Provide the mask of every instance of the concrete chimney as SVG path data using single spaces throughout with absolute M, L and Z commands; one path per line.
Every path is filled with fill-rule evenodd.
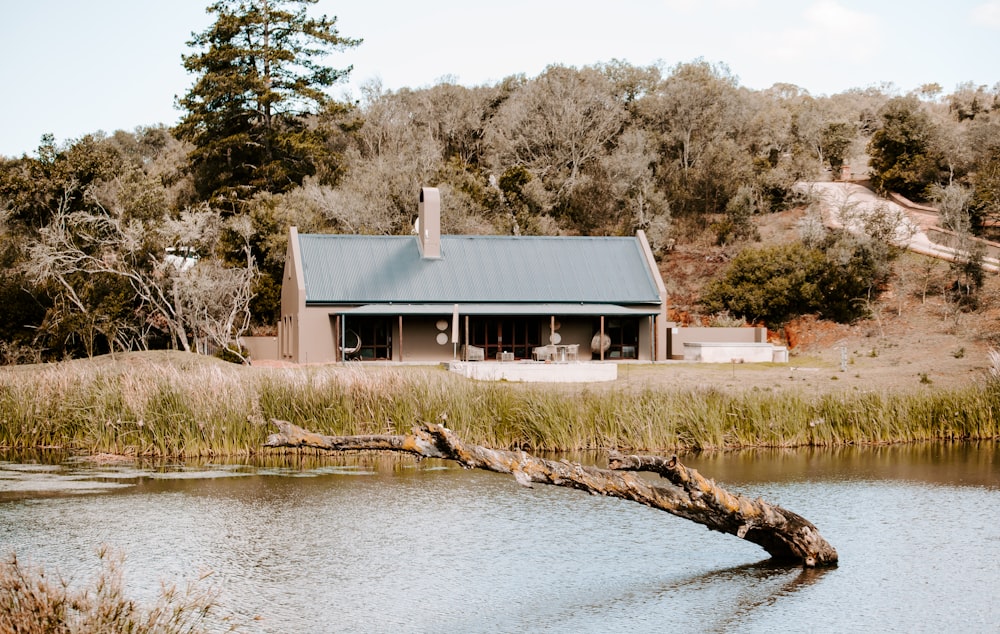
M 420 246 L 422 257 L 426 259 L 437 259 L 441 257 L 440 220 L 440 194 L 437 188 L 426 187 L 421 189 L 418 210 L 418 242 Z

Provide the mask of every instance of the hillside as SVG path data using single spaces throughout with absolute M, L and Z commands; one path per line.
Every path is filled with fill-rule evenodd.
M 931 389 L 957 387 L 986 378 L 990 367 L 989 350 L 1000 342 L 1000 277 L 988 273 L 979 311 L 968 313 L 958 312 L 940 292 L 948 285 L 948 263 L 908 252 L 896 261 L 891 286 L 876 305 L 870 318 L 847 325 L 805 317 L 771 333 L 772 341 L 789 346 L 790 362 L 788 368 L 732 368 L 728 378 L 717 372 L 712 381 L 723 381 L 723 387 L 774 389 L 795 386 L 821 391 L 887 389 Z M 706 317 L 699 314 L 696 300 L 705 284 L 724 269 L 730 256 L 707 237 L 678 246 L 660 265 L 668 290 L 673 318 L 681 322 L 698 323 Z M 805 210 L 797 209 L 759 217 L 760 245 L 777 244 L 797 239 L 796 224 Z M 681 387 L 693 387 L 708 378 L 692 367 L 670 377 L 671 384 Z M 841 372 L 842 350 L 846 350 L 846 370 Z

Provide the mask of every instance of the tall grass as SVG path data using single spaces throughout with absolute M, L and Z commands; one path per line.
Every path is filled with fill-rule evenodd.
M 416 367 L 389 368 L 328 366 L 287 369 L 246 368 L 179 353 L 157 357 L 131 356 L 113 363 L 78 361 L 52 365 L 0 369 L 0 448 L 61 447 L 93 453 L 182 457 L 257 454 L 271 430 L 268 419 L 281 418 L 325 434 L 404 433 L 420 421 L 442 422 L 471 442 L 499 448 L 529 448 L 536 451 L 597 449 L 676 450 L 748 447 L 826 446 L 942 439 L 1000 438 L 1000 380 L 996 377 L 950 392 L 846 393 L 812 397 L 804 393 L 757 391 L 730 393 L 710 388 L 688 391 L 655 389 L 635 385 L 612 387 L 547 386 L 469 381 L 438 368 Z

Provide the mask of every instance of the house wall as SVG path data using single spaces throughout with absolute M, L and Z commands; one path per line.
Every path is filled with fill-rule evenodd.
M 275 360 L 279 359 L 279 338 L 274 336 L 245 336 L 240 338 L 240 343 L 247 349 L 251 359 L 256 360 Z
M 399 333 L 398 318 L 396 318 L 393 328 L 393 359 L 407 361 L 453 361 L 455 346 L 452 342 L 451 321 L 451 314 L 439 316 L 403 316 L 403 335 L 400 340 Z M 438 330 L 437 321 L 443 321 L 447 324 L 445 330 Z M 439 334 L 445 334 L 445 344 L 438 344 L 437 338 Z M 459 348 L 462 342 L 458 344 Z
M 331 316 L 337 309 L 325 306 L 323 307 L 307 307 L 298 316 L 296 326 L 297 335 L 296 346 L 297 355 L 292 360 L 297 363 L 328 363 L 336 361 L 336 337 L 334 320 Z
M 645 350 L 650 350 L 650 345 L 653 345 L 653 360 L 664 360 L 668 358 L 668 298 L 665 284 L 660 273 L 659 268 L 643 230 L 638 230 L 636 235 L 642 247 L 647 264 L 656 284 L 660 300 L 660 309 L 654 323 L 655 341 L 641 346 Z
M 300 320 L 305 308 L 306 295 L 297 228 L 292 226 L 289 231 L 289 238 L 282 281 L 281 296 L 281 319 L 278 326 L 279 335 L 278 348 L 279 359 L 300 363 L 300 352 L 301 337 Z
M 684 342 L 683 347 L 683 359 L 690 361 L 695 361 L 707 363 L 728 363 L 732 362 L 745 363 L 774 362 L 776 356 L 774 346 L 768 343 L 734 342 Z
M 337 312 L 351 310 L 352 306 L 311 306 L 291 316 L 290 320 L 283 319 L 278 338 L 281 343 L 281 358 L 298 363 L 332 363 L 338 360 Z M 400 337 L 399 316 L 388 317 L 392 330 L 393 360 L 408 362 L 442 362 L 454 360 L 455 351 L 451 331 L 451 314 L 436 316 L 402 316 L 402 337 Z M 561 345 L 580 344 L 579 360 L 591 360 L 590 344 L 594 334 L 593 317 L 557 317 Z M 648 317 L 639 317 L 638 360 L 650 360 L 652 345 Z M 541 345 L 549 342 L 549 318 L 541 317 Z M 458 349 L 465 343 L 465 315 L 460 317 Z M 437 336 L 442 333 L 447 336 L 444 345 L 437 343 Z M 292 330 L 296 335 L 291 345 L 286 342 L 294 338 L 287 336 L 286 329 Z M 447 325 L 444 331 L 437 329 L 437 321 L 444 321 Z M 704 329 L 716 331 L 725 329 Z

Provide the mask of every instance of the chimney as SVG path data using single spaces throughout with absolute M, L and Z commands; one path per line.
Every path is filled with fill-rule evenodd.
M 426 259 L 437 259 L 441 257 L 440 225 L 440 194 L 437 188 L 423 187 L 420 192 L 418 211 L 418 242 L 420 246 L 422 257 Z

